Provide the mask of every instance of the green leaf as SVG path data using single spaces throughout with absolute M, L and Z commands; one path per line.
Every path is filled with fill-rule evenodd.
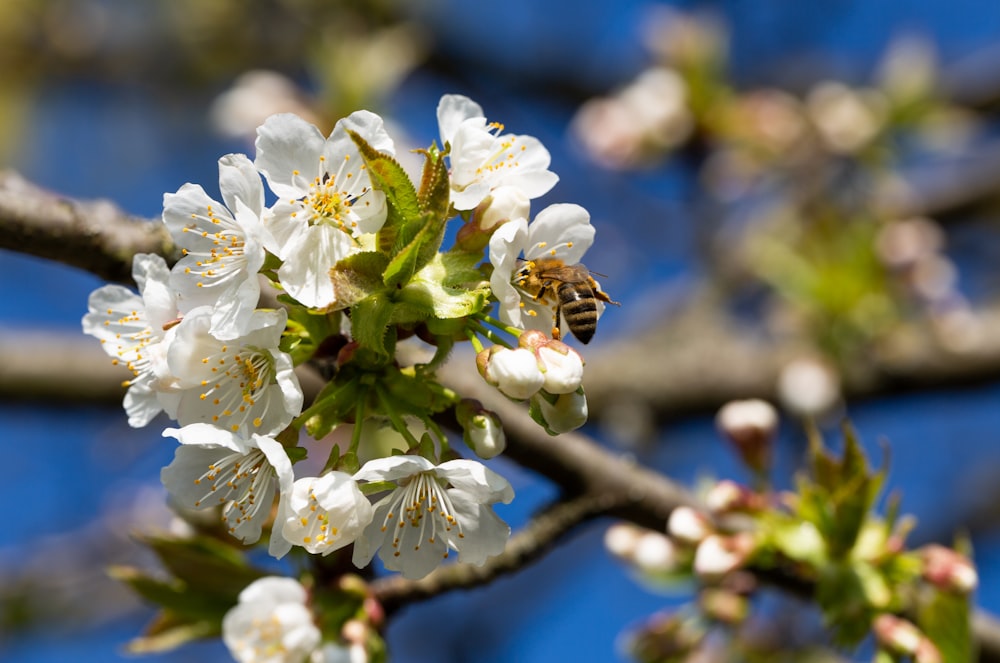
M 249 565 L 240 551 L 217 540 L 205 537 L 179 538 L 164 536 L 144 535 L 139 539 L 154 551 L 168 571 L 202 596 L 218 596 L 234 604 L 240 591 L 249 584 L 265 574 Z
M 127 646 L 127 650 L 133 654 L 146 654 L 167 652 L 185 644 L 202 639 L 219 636 L 221 632 L 220 620 L 213 621 L 203 620 L 190 620 L 167 611 L 161 611 L 154 619 L 152 623 L 148 626 L 144 635 L 130 641 Z
M 938 649 L 944 663 L 962 663 L 976 660 L 971 623 L 968 597 L 953 593 L 934 591 L 919 605 L 916 623 Z
M 387 218 L 378 234 L 377 246 L 380 251 L 393 254 L 400 243 L 398 237 L 402 230 L 416 222 L 421 215 L 417 192 L 405 171 L 394 158 L 376 150 L 354 131 L 347 131 L 360 151 L 373 186 L 385 193 L 387 204 Z
M 329 274 L 334 290 L 337 308 L 349 308 L 364 299 L 380 292 L 384 292 L 386 288 L 383 283 L 383 273 L 389 262 L 388 257 L 378 252 L 361 252 L 349 256 L 341 260 L 331 269 Z
M 384 294 L 374 294 L 352 305 L 351 312 L 352 335 L 359 345 L 372 351 L 379 357 L 386 361 L 392 356 L 395 337 L 390 338 L 386 331 L 393 314 L 394 303 Z

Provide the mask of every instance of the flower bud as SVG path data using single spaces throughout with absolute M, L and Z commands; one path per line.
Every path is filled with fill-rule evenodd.
M 978 574 L 972 562 L 965 556 L 953 550 L 937 544 L 930 544 L 919 550 L 924 564 L 923 573 L 924 579 L 942 591 L 968 594 L 975 590 L 978 585 Z
M 650 573 L 666 573 L 675 569 L 678 555 L 676 546 L 672 540 L 663 534 L 653 531 L 646 531 L 639 536 L 634 553 L 634 563 L 643 571 Z
M 706 517 L 691 507 L 681 506 L 674 509 L 670 514 L 667 525 L 669 535 L 680 541 L 691 544 L 699 543 L 713 532 L 711 525 Z
M 477 252 L 486 247 L 494 230 L 501 225 L 513 219 L 521 218 L 525 219 L 529 218 L 530 208 L 530 200 L 518 186 L 498 186 L 476 207 L 469 222 L 461 227 L 456 236 L 456 247 L 461 251 Z
M 604 541 L 605 548 L 615 557 L 628 561 L 633 561 L 639 541 L 645 530 L 625 521 L 611 525 L 605 532 Z
M 486 381 L 497 388 L 508 397 L 519 400 L 530 398 L 540 390 L 545 380 L 539 368 L 534 353 L 524 348 L 511 349 L 498 346 L 494 346 L 477 356 L 477 365 Z M 488 353 L 483 359 L 484 353 Z
M 456 408 L 456 417 L 463 428 L 463 440 L 480 458 L 487 459 L 495 457 L 504 451 L 506 444 L 505 436 L 499 416 L 494 412 L 485 409 L 478 401 L 471 399 L 463 399 Z
M 781 401 L 787 409 L 800 416 L 817 416 L 828 413 L 836 405 L 840 398 L 840 379 L 834 369 L 823 361 L 810 358 L 799 358 L 791 361 L 782 368 L 778 378 L 777 390 Z
M 916 653 L 924 637 L 920 630 L 911 622 L 891 614 L 879 614 L 873 622 L 872 626 L 876 641 L 881 645 L 895 654 L 902 655 L 912 655 Z
M 726 479 L 718 482 L 709 489 L 704 497 L 704 502 L 707 508 L 714 514 L 722 514 L 736 512 L 754 512 L 762 510 L 766 505 L 766 498 L 762 495 L 753 491 L 747 487 L 730 480 Z
M 755 547 L 753 535 L 745 532 L 727 536 L 712 534 L 703 539 L 696 549 L 693 566 L 696 574 L 705 577 L 719 577 L 741 567 L 749 558 Z
M 568 346 L 558 341 L 553 341 L 544 347 L 538 349 L 536 353 L 544 378 L 543 389 L 554 394 L 568 394 L 576 391 L 582 384 L 584 363 L 580 354 Z
M 768 402 L 758 399 L 731 401 L 722 407 L 716 417 L 716 424 L 721 434 L 732 443 L 747 466 L 759 473 L 763 473 L 769 467 L 772 446 L 778 423 L 778 416 L 774 407 Z
M 550 431 L 557 434 L 573 431 L 585 424 L 588 418 L 588 409 L 585 394 L 580 390 L 568 394 L 548 395 L 543 392 L 535 395 L 532 399 L 532 403 L 537 409 L 537 413 L 544 421 Z

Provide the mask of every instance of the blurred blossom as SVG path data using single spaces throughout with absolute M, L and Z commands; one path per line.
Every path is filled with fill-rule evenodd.
M 573 132 L 589 155 L 607 167 L 622 168 L 639 165 L 682 143 L 691 132 L 694 122 L 688 107 L 687 88 L 682 78 L 673 70 L 661 66 L 643 71 L 639 77 L 612 97 L 592 99 L 581 107 L 573 121 Z
M 840 379 L 834 369 L 824 361 L 814 358 L 803 357 L 792 360 L 783 367 L 779 375 L 777 388 L 780 401 L 789 411 L 802 416 L 818 416 L 830 411 L 840 400 Z
M 931 255 L 914 265 L 911 276 L 911 282 L 916 294 L 927 301 L 932 303 L 944 300 L 956 292 L 958 277 L 957 269 L 949 259 L 940 255 Z
M 763 472 L 769 463 L 772 443 L 778 426 L 778 414 L 774 407 L 769 403 L 760 399 L 732 400 L 721 408 L 716 417 L 716 425 L 721 434 L 734 446 L 747 466 L 758 472 Z
M 944 235 L 939 225 L 930 219 L 919 217 L 889 222 L 879 232 L 876 239 L 876 250 L 878 255 L 887 266 L 896 269 L 902 269 L 912 267 L 920 261 L 940 251 L 944 243 Z
M 827 147 L 833 152 L 843 154 L 853 154 L 867 146 L 883 128 L 886 112 L 886 100 L 882 94 L 874 90 L 854 90 L 838 82 L 823 82 L 816 86 L 807 96 L 807 108 L 809 116 Z
M 689 15 L 666 6 L 653 6 L 646 13 L 641 38 L 643 43 L 652 54 L 665 62 L 673 64 L 693 65 L 721 61 L 726 52 L 727 35 L 718 21 L 707 15 Z
M 673 541 L 663 534 L 648 530 L 639 537 L 634 552 L 634 562 L 641 570 L 650 573 L 666 573 L 674 569 L 678 560 L 677 548 Z
M 778 89 L 764 89 L 750 92 L 735 99 L 733 103 L 723 107 L 724 132 L 754 150 L 764 150 L 771 156 L 787 160 L 788 152 L 804 139 L 808 127 L 802 103 L 792 95 Z
M 642 536 L 644 530 L 635 525 L 625 522 L 611 524 L 605 532 L 604 541 L 605 548 L 618 559 L 631 560 L 634 556 L 638 543 Z
M 275 114 L 287 112 L 296 114 L 312 124 L 322 124 L 305 92 L 291 79 L 280 73 L 268 70 L 251 70 L 240 75 L 230 88 L 216 98 L 209 111 L 212 124 L 225 137 L 253 139 L 258 126 L 262 125 L 265 119 Z
M 924 100 L 933 94 L 937 75 L 937 59 L 932 44 L 926 40 L 913 35 L 909 35 L 894 41 L 890 46 L 879 68 L 878 77 L 881 88 L 895 105 L 905 105 Z
M 673 510 L 670 515 L 667 524 L 667 531 L 673 538 L 686 543 L 697 544 L 712 533 L 712 526 L 706 517 L 691 507 L 681 506 Z

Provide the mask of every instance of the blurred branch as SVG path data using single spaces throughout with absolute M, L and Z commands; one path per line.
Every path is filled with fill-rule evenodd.
M 43 190 L 12 171 L 0 171 L 0 247 L 52 260 L 88 271 L 110 281 L 131 282 L 131 260 L 134 253 L 158 253 L 169 258 L 173 251 L 172 241 L 162 224 L 128 215 L 107 200 L 79 201 Z

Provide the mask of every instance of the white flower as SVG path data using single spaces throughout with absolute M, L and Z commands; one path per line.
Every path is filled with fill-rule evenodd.
M 367 111 L 357 111 L 337 123 L 329 138 L 324 138 L 318 129 L 295 115 L 281 114 L 270 117 L 258 130 L 256 164 L 279 199 L 265 223 L 273 239 L 267 247 L 285 262 L 277 272 L 282 285 L 295 299 L 308 307 L 326 309 L 335 305 L 335 295 L 328 271 L 343 258 L 362 249 L 364 236 L 379 230 L 385 221 L 387 210 L 384 192 L 373 189 L 362 158 L 347 130 L 355 131 L 379 152 L 393 154 L 394 148 L 379 116 Z
M 220 204 L 208 196 L 201 186 L 187 183 L 175 193 L 164 195 L 163 221 L 184 255 L 172 270 L 171 284 L 180 294 L 181 305 L 186 311 L 203 305 L 213 306 L 211 333 L 221 339 L 232 339 L 241 335 L 258 302 L 260 290 L 257 274 L 265 258 L 264 244 L 268 242 L 261 220 L 264 209 L 264 188 L 260 176 L 248 158 L 243 155 L 231 154 L 219 159 L 220 189 L 225 204 Z
M 291 489 L 294 478 L 291 463 L 283 446 L 271 437 L 255 435 L 246 438 L 208 424 L 195 423 L 179 429 L 166 429 L 163 434 L 180 442 L 173 461 L 161 471 L 161 482 L 176 503 L 188 509 L 202 509 L 221 506 L 223 519 L 230 534 L 247 544 L 259 541 L 263 524 L 269 516 L 276 492 L 283 496 Z M 272 554 L 287 552 L 289 546 L 273 535 L 271 542 Z
M 228 342 L 218 339 L 209 333 L 212 317 L 211 308 L 202 307 L 188 313 L 176 329 L 176 336 L 169 349 L 167 358 L 170 369 L 182 390 L 161 398 L 168 413 L 182 425 L 199 422 L 210 423 L 247 436 L 251 433 L 276 434 L 286 427 L 301 411 L 302 393 L 289 356 L 277 348 L 288 314 L 283 310 L 256 310 L 247 323 L 247 333 Z
M 686 543 L 697 544 L 713 533 L 712 526 L 706 517 L 694 509 L 687 506 L 679 506 L 672 511 L 668 519 L 667 530 L 671 536 Z
M 540 391 L 532 397 L 530 402 L 532 407 L 537 409 L 538 414 L 542 419 L 550 432 L 558 434 L 570 432 L 584 425 L 587 421 L 589 414 L 586 398 L 582 389 L 574 392 L 556 395 Z
M 358 481 L 385 481 L 397 483 L 397 487 L 375 505 L 373 520 L 355 544 L 353 562 L 360 568 L 368 564 L 377 550 L 387 569 L 398 571 L 406 578 L 421 578 L 438 566 L 449 554 L 449 548 L 459 552 L 458 561 L 482 566 L 486 559 L 503 551 L 510 533 L 510 527 L 497 517 L 490 505 L 499 501 L 509 503 L 513 498 L 513 490 L 505 479 L 476 461 L 460 459 L 436 465 L 421 456 L 400 455 L 368 461 L 354 477 Z
M 247 586 L 239 595 L 239 603 L 227 612 L 222 621 L 222 637 L 234 659 L 240 663 L 301 663 L 317 649 L 321 642 L 321 635 L 308 606 L 308 595 L 304 587 L 295 579 L 271 576 L 259 579 Z
M 510 398 L 521 400 L 529 398 L 540 390 L 545 380 L 534 353 L 530 350 L 523 348 L 512 349 L 500 346 L 494 346 L 485 352 L 488 353 L 483 374 L 485 380 Z
M 450 166 L 451 202 L 457 210 L 469 210 L 478 206 L 493 190 L 505 185 L 519 188 L 528 199 L 536 198 L 548 192 L 559 179 L 548 168 L 551 159 L 549 153 L 535 137 L 500 133 L 504 126 L 498 123 L 488 123 L 480 106 L 469 98 L 459 95 L 445 95 L 440 99 L 437 114 L 442 144 L 450 144 L 449 162 Z
M 144 427 L 163 409 L 156 394 L 159 390 L 170 388 L 171 380 L 164 353 L 174 333 L 164 330 L 179 318 L 176 298 L 169 286 L 169 271 L 162 257 L 152 254 L 137 254 L 133 259 L 133 277 L 139 288 L 139 295 L 120 285 L 106 285 L 94 291 L 89 297 L 88 312 L 82 319 L 83 332 L 99 339 L 105 352 L 117 363 L 124 363 L 135 377 L 123 384 L 128 387 L 124 400 L 129 426 Z
M 371 522 L 373 511 L 371 504 L 361 492 L 353 478 L 344 472 L 332 471 L 320 477 L 309 477 L 296 480 L 287 499 L 287 510 L 282 514 L 281 535 L 290 543 L 304 547 L 309 553 L 326 555 L 353 542 Z
M 584 362 L 580 354 L 568 346 L 558 341 L 551 341 L 536 350 L 536 355 L 544 377 L 543 390 L 553 394 L 567 394 L 577 391 L 582 383 Z
M 489 242 L 490 260 L 494 267 L 491 277 L 492 292 L 499 302 L 499 315 L 504 322 L 516 327 L 550 332 L 552 328 L 552 308 L 555 303 L 538 300 L 515 285 L 517 273 L 521 266 L 521 255 L 526 262 L 548 257 L 558 259 L 566 265 L 578 264 L 593 242 L 595 231 L 590 222 L 589 212 L 576 204 L 554 204 L 542 210 L 530 224 L 524 219 L 515 219 L 497 228 Z M 603 309 L 599 302 L 598 313 Z

